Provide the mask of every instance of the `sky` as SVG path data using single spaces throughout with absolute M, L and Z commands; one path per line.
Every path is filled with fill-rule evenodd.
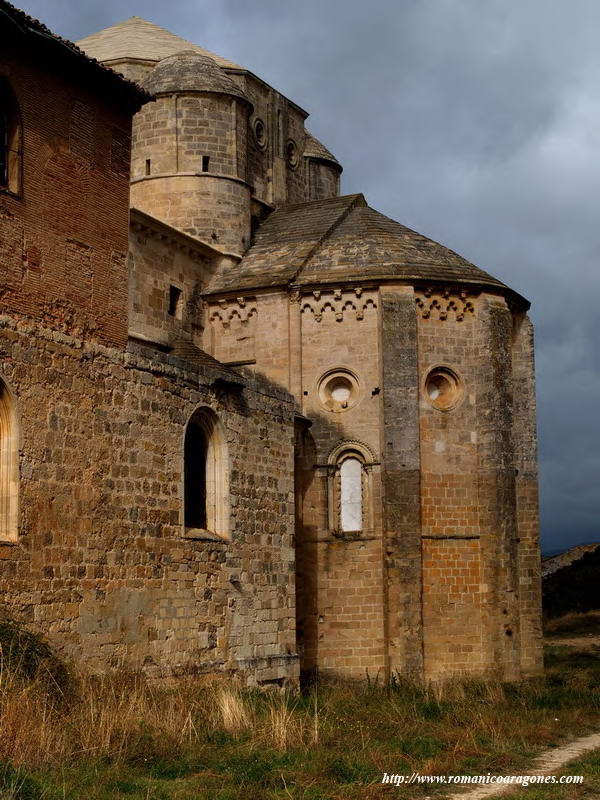
M 600 3 L 594 0 L 301 0 L 101 0 L 21 0 L 20 7 L 66 38 L 76 40 L 136 14 L 247 67 L 311 113 L 306 125 L 343 163 L 342 193 L 363 192 L 372 207 L 454 249 L 531 300 L 535 329 L 543 550 L 550 551 L 600 539 L 600 217 Z

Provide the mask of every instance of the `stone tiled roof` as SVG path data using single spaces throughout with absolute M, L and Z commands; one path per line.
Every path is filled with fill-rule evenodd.
M 29 16 L 19 9 L 4 0 L 0 0 L 0 22 L 9 20 L 12 35 L 35 36 L 38 53 L 43 56 L 45 48 L 51 48 L 51 60 L 70 62 L 79 75 L 85 75 L 91 84 L 95 84 L 106 94 L 115 100 L 125 104 L 135 110 L 150 99 L 140 87 L 102 64 L 94 57 L 75 44 L 55 34 L 46 26 L 38 20 Z
M 143 84 L 144 88 L 153 95 L 175 92 L 196 91 L 220 93 L 235 96 L 250 102 L 241 87 L 232 80 L 217 64 L 212 58 L 192 50 L 185 50 L 170 56 L 160 61 L 152 71 Z
M 341 172 L 342 168 L 333 154 L 317 139 L 310 132 L 306 131 L 305 147 L 303 155 L 308 158 L 315 158 L 331 162 L 339 166 Z
M 211 293 L 291 284 L 302 285 L 338 283 L 350 280 L 419 280 L 474 284 L 506 288 L 502 283 L 453 251 L 386 217 L 368 206 L 363 196 L 359 194 L 284 207 L 274 212 L 258 230 L 255 242 L 238 265 L 222 269 L 217 272 L 209 288 Z
M 298 277 L 298 283 L 306 284 L 356 278 L 379 278 L 422 279 L 438 281 L 463 282 L 500 286 L 504 284 L 453 251 L 366 206 L 355 206 L 351 212 L 336 228 L 304 266 Z
M 219 370 L 224 373 L 230 378 L 238 382 L 240 381 L 240 375 L 236 372 L 204 351 L 191 342 L 183 339 L 175 342 L 174 346 L 169 355 L 173 356 L 197 366 L 211 367 Z
M 291 282 L 328 233 L 350 209 L 360 194 L 295 205 L 285 206 L 272 213 L 265 223 L 258 229 L 254 243 L 239 264 L 219 269 L 209 287 L 210 291 L 225 291 L 237 289 L 281 285 Z
M 129 58 L 156 62 L 183 50 L 192 50 L 213 59 L 219 66 L 236 69 L 243 69 L 236 64 L 190 42 L 151 22 L 140 17 L 135 16 L 122 22 L 106 28 L 78 41 L 78 46 L 92 57 L 100 61 L 107 62 Z

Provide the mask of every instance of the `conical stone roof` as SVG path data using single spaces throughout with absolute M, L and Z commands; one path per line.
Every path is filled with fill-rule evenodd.
M 77 45 L 89 56 L 103 62 L 131 59 L 156 62 L 183 50 L 191 50 L 210 57 L 221 67 L 242 70 L 243 68 L 236 64 L 192 43 L 168 30 L 138 16 L 134 16 L 122 22 L 106 28 L 78 41 Z
M 306 136 L 303 157 L 318 159 L 330 162 L 338 166 L 342 171 L 342 168 L 338 161 L 332 153 L 316 138 L 310 132 L 306 131 Z
M 493 287 L 513 292 L 506 285 L 455 252 L 370 208 L 363 195 L 359 194 L 282 207 L 273 212 L 258 230 L 253 244 L 238 265 L 220 268 L 209 287 L 209 293 L 292 285 L 296 286 L 337 284 L 349 281 L 397 281 L 409 283 L 423 281 Z
M 143 83 L 143 87 L 154 96 L 176 92 L 209 92 L 229 95 L 237 97 L 249 103 L 248 99 L 243 89 L 222 70 L 213 59 L 203 54 L 188 49 L 174 54 L 160 61 Z

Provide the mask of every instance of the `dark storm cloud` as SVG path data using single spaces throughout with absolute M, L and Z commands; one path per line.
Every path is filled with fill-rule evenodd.
M 527 0 L 518 3 L 501 0 L 305 0 L 302 4 L 276 0 L 178 0 L 62 1 L 22 0 L 26 10 L 62 34 L 74 40 L 137 13 L 251 69 L 311 112 L 308 125 L 344 163 L 344 191 L 363 191 L 374 207 L 455 249 L 532 299 L 536 332 L 544 545 L 549 548 L 600 538 L 600 424 L 600 351 L 598 343 L 600 283 L 598 222 L 600 184 L 600 50 L 597 46 L 600 6 L 595 0 Z

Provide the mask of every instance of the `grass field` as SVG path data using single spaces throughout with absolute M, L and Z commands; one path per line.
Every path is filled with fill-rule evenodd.
M 560 617 L 546 620 L 544 624 L 544 632 L 546 636 L 563 636 L 567 637 L 578 636 L 600 636 L 600 611 L 591 611 L 584 613 L 574 613 L 566 614 Z
M 142 800 L 352 800 L 391 797 L 407 800 L 443 796 L 429 787 L 392 788 L 380 785 L 382 773 L 481 774 L 518 773 L 528 767 L 535 752 L 600 728 L 600 657 L 557 644 L 546 649 L 546 675 L 517 684 L 470 682 L 429 689 L 396 680 L 389 686 L 321 683 L 302 695 L 241 690 L 222 682 L 188 679 L 175 686 L 150 686 L 138 675 L 120 674 L 101 679 L 72 679 L 37 641 L 32 643 L 33 651 L 5 661 L 0 676 L 0 798 L 35 800 L 132 798 Z M 567 787 L 571 794 L 560 794 L 557 786 L 550 795 L 533 786 L 517 797 L 532 800 L 587 798 L 595 795 L 572 793 L 583 790 Z M 584 762 L 591 780 L 599 781 L 599 761 L 591 757 Z
M 530 786 L 510 796 L 510 800 L 598 800 L 600 796 L 600 750 L 595 752 L 579 760 L 573 762 L 564 768 L 560 770 L 560 775 L 583 776 L 584 780 L 581 785 L 558 785 L 542 787 Z

